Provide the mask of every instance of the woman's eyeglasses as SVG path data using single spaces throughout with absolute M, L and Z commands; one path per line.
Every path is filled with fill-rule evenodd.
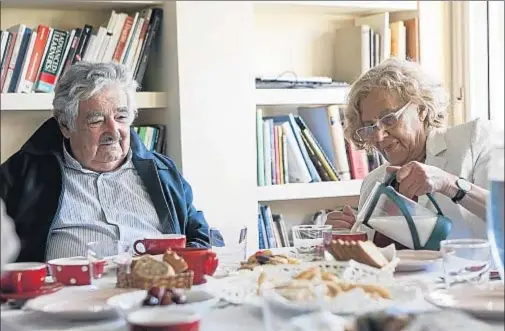
M 411 102 L 409 102 L 398 110 L 383 117 L 378 120 L 376 124 L 369 126 L 365 126 L 360 128 L 356 130 L 356 135 L 364 141 L 368 141 L 372 139 L 375 128 L 381 129 L 382 130 L 386 130 L 391 128 L 397 124 L 401 116 L 406 109 L 410 106 Z

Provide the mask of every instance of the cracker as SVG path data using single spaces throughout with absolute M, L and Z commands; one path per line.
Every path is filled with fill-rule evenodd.
M 363 259 L 363 263 L 376 268 L 381 268 L 388 264 L 389 262 L 384 256 L 373 242 L 369 241 L 361 241 L 357 243 L 360 249 Z

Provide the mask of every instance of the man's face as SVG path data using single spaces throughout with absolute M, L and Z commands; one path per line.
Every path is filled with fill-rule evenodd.
M 89 99 L 80 102 L 78 116 L 76 120 L 76 131 L 74 132 L 62 127 L 62 131 L 65 137 L 69 139 L 73 154 L 77 161 L 79 161 L 84 168 L 99 172 L 104 172 L 111 171 L 119 167 L 123 162 L 130 148 L 130 126 L 133 120 L 133 112 L 128 109 L 127 94 L 116 86 L 109 86 Z

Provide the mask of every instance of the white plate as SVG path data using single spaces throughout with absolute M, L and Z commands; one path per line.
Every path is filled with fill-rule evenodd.
M 23 310 L 39 312 L 50 317 L 71 320 L 98 320 L 114 318 L 119 316 L 118 312 L 112 307 L 107 304 L 107 299 L 120 293 L 132 290 L 118 289 L 93 289 L 92 287 L 80 288 L 76 288 L 71 291 L 62 291 L 51 294 L 38 297 L 28 301 L 24 306 Z
M 396 271 L 415 271 L 424 270 L 434 264 L 442 258 L 442 254 L 438 251 L 420 250 L 400 250 L 396 252 L 396 256 L 400 259 L 398 264 L 396 267 Z
M 466 285 L 456 286 L 449 289 L 440 289 L 432 291 L 426 296 L 426 300 L 435 305 L 446 308 L 458 309 L 478 317 L 486 319 L 492 319 L 503 320 L 505 315 L 504 308 L 504 286 L 500 281 L 490 283 L 486 286 L 479 288 L 475 286 Z
M 213 306 L 219 302 L 220 299 L 205 291 L 192 289 L 186 292 L 187 299 L 187 303 L 183 305 L 175 305 L 177 304 L 166 306 L 154 307 L 152 308 L 169 309 L 190 309 L 197 312 L 202 315 L 209 311 Z M 112 297 L 107 300 L 107 304 L 111 307 L 124 314 L 142 307 L 142 301 L 146 298 L 147 292 L 146 290 L 136 290 L 136 291 L 120 294 Z

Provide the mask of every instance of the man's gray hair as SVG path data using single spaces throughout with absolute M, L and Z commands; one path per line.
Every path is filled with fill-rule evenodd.
M 116 85 L 123 89 L 127 96 L 129 110 L 132 116 L 132 121 L 136 116 L 138 111 L 136 105 L 135 96 L 138 86 L 131 73 L 124 65 L 112 62 L 100 63 L 83 62 L 81 61 L 71 66 L 59 80 L 55 88 L 55 95 L 53 101 L 53 115 L 60 124 L 67 126 L 69 130 L 76 131 L 76 121 L 78 114 L 80 101 L 89 99 L 107 87 Z

